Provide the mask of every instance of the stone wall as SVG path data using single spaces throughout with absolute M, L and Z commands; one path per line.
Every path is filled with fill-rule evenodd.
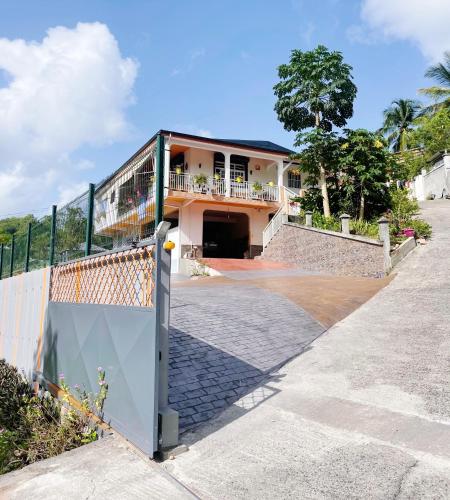
M 312 228 L 292 223 L 285 223 L 279 230 L 264 250 L 262 255 L 262 259 L 291 263 L 303 269 L 308 270 L 340 275 L 376 277 L 381 277 L 385 275 L 383 244 L 379 241 L 357 236 L 344 234 Z

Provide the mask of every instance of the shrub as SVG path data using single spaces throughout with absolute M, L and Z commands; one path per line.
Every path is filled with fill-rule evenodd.
M 412 219 L 412 220 L 408 222 L 408 227 L 409 227 L 415 230 L 416 237 L 419 238 L 423 238 L 427 239 L 431 237 L 432 231 L 431 225 L 426 222 L 426 221 L 419 219 Z
M 364 220 L 354 219 L 350 221 L 350 232 L 353 234 L 359 235 L 374 239 L 378 239 L 379 233 L 379 228 L 377 222 L 369 222 Z
M 327 217 L 318 212 L 313 212 L 313 227 L 326 230 L 340 232 L 341 230 L 341 224 L 339 219 L 335 216 Z
M 49 458 L 87 443 L 94 441 L 98 438 L 97 425 L 93 420 L 92 416 L 103 417 L 103 407 L 107 394 L 108 387 L 105 381 L 105 373 L 102 368 L 98 368 L 98 377 L 99 391 L 95 394 L 88 393 L 75 385 L 76 397 L 81 405 L 82 411 L 75 410 L 68 405 L 73 395 L 62 377 L 59 384 L 63 391 L 62 401 L 54 398 L 47 392 L 35 395 L 26 381 L 15 369 L 2 360 L 0 366 L 2 370 L 0 374 L 2 405 L 0 409 L 3 419 L 0 430 L 0 474 L 10 471 L 43 459 Z M 5 407 L 16 409 L 16 414 L 8 416 Z
M 404 227 L 405 223 L 408 223 L 412 218 L 415 215 L 419 212 L 419 206 L 416 200 L 410 199 L 408 195 L 408 191 L 404 189 L 393 189 L 391 192 L 391 223 L 399 228 Z
M 17 430 L 21 426 L 20 411 L 26 403 L 26 399 L 33 397 L 33 391 L 31 387 L 24 377 L 19 373 L 17 369 L 9 364 L 3 358 L 0 361 L 0 427 L 9 429 L 11 431 Z
M 388 215 L 388 217 L 391 227 L 391 235 L 395 238 L 404 228 L 413 228 L 416 233 L 416 237 L 423 238 L 429 238 L 432 232 L 432 228 L 428 223 L 421 219 L 413 218 L 419 211 L 419 206 L 416 200 L 410 199 L 406 190 L 402 189 L 396 189 L 391 192 L 392 210 Z

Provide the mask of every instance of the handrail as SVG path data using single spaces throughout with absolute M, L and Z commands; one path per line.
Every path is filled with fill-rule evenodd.
M 286 219 L 285 207 L 281 206 L 269 223 L 263 231 L 263 248 L 265 248 L 281 227 Z

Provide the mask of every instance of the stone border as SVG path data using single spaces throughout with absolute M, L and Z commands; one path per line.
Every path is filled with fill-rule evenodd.
M 290 222 L 284 222 L 283 225 L 288 225 L 301 228 L 308 231 L 312 231 L 337 237 L 351 240 L 382 247 L 384 242 L 377 240 L 358 235 L 346 234 L 344 233 L 327 230 L 317 228 Z
M 391 269 L 398 265 L 416 246 L 416 241 L 414 237 L 409 237 L 395 250 L 391 254 L 390 259 L 391 257 Z

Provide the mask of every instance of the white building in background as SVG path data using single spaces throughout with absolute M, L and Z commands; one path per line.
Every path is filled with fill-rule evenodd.
M 422 201 L 431 197 L 440 198 L 450 194 L 450 154 L 446 150 L 435 155 L 430 162 L 431 166 L 429 170 L 423 169 L 420 175 L 415 178 L 412 184 L 412 194 L 417 200 Z
M 298 165 L 289 159 L 293 151 L 268 141 L 212 139 L 170 131 L 161 130 L 165 145 L 164 200 L 164 219 L 171 222 L 170 238 L 177 245 L 172 253 L 174 271 L 178 271 L 181 260 L 195 257 L 252 258 L 260 254 L 263 247 L 263 231 L 275 213 L 290 204 L 290 198 L 303 194 L 304 176 L 299 174 Z M 118 247 L 126 238 L 142 239 L 152 233 L 154 217 L 154 154 L 157 134 L 152 138 L 117 171 L 96 187 L 95 233 L 111 236 Z

